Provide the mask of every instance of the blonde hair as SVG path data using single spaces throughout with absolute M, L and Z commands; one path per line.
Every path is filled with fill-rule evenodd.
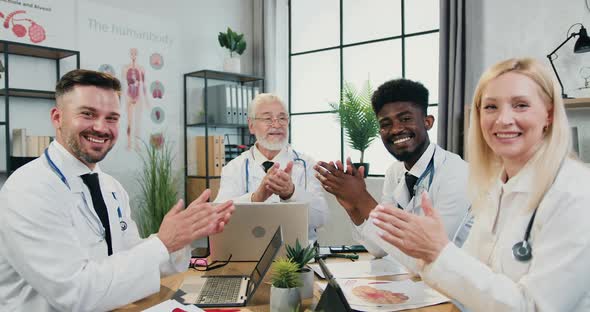
M 252 101 L 251 102 L 248 109 L 248 118 L 252 119 L 256 117 L 255 115 L 257 111 L 259 105 L 266 103 L 268 103 L 277 102 L 281 104 L 286 112 L 288 112 L 288 110 L 285 104 L 281 99 L 280 97 L 274 94 L 270 93 L 259 93 L 261 94 L 256 95 Z
M 525 166 L 530 166 L 534 167 L 533 192 L 527 207 L 532 210 L 538 207 L 544 195 L 552 185 L 563 161 L 571 151 L 571 132 L 567 118 L 561 93 L 551 74 L 536 60 L 529 58 L 521 58 L 519 59 L 510 59 L 497 63 L 486 71 L 481 77 L 474 94 L 473 105 L 470 116 L 470 126 L 468 136 L 467 154 L 469 162 L 469 191 L 475 212 L 486 205 L 487 197 L 487 192 L 493 185 L 500 174 L 502 169 L 501 159 L 494 153 L 484 139 L 480 123 L 480 113 L 483 94 L 487 86 L 491 81 L 504 74 L 510 72 L 521 74 L 533 80 L 539 88 L 540 94 L 546 105 L 552 121 L 547 127 L 542 144 Z

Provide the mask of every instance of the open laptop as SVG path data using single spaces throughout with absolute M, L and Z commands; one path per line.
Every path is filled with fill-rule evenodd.
M 245 306 L 250 298 L 251 299 L 265 276 L 283 243 L 282 229 L 279 225 L 256 265 L 254 269 L 249 276 L 230 275 L 187 276 L 183 284 L 174 296 L 177 301 L 186 304 L 194 304 L 200 307 L 218 307 Z
M 308 205 L 301 203 L 236 203 L 234 212 L 229 223 L 224 228 L 223 232 L 209 236 L 210 260 L 225 261 L 231 256 L 231 261 L 255 261 L 263 251 L 268 241 L 276 228 L 281 226 L 285 243 L 293 246 L 297 238 L 302 246 L 308 246 Z M 282 248 L 278 256 L 285 255 L 285 248 Z
M 323 292 L 317 305 L 314 311 L 350 312 L 352 310 L 342 290 L 337 283 L 335 279 L 329 270 L 325 263 L 323 259 L 319 259 L 318 262 L 323 273 L 328 282 L 327 286 Z

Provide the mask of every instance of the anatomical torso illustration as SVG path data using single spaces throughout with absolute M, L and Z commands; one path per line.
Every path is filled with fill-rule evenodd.
M 128 122 L 127 129 L 127 149 L 130 150 L 132 149 L 139 150 L 139 140 L 141 133 L 141 122 L 143 109 L 148 107 L 150 104 L 148 100 L 145 77 L 145 72 L 143 67 L 137 64 L 138 49 L 132 48 L 130 52 L 131 63 L 124 67 L 122 75 L 122 79 L 126 88 L 124 95 L 127 107 L 127 118 Z

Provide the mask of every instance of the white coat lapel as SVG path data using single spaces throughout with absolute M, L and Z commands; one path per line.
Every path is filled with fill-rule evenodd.
M 405 180 L 402 173 L 397 179 L 398 182 L 395 189 L 394 189 L 393 193 L 395 201 L 405 210 L 406 206 L 407 207 L 410 200 Z
M 90 228 L 94 230 L 97 235 L 103 235 L 104 229 L 99 218 L 94 209 L 90 192 L 79 177 L 70 177 L 68 181 L 70 185 L 71 191 L 72 196 L 78 200 L 75 209 L 77 209 L 84 220 Z

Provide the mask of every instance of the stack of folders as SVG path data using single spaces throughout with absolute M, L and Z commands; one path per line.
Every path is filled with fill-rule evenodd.
M 12 130 L 12 138 L 11 155 L 14 157 L 36 157 L 40 156 L 49 145 L 52 140 L 53 142 L 53 137 L 49 136 L 26 136 L 26 129 L 22 128 L 16 128 Z
M 210 176 L 220 176 L 222 167 L 225 165 L 225 153 L 224 136 L 195 136 L 196 154 L 196 167 L 197 171 L 196 174 L 200 176 L 204 176 L 208 174 Z M 207 147 L 206 144 L 206 138 L 207 140 Z
M 207 92 L 208 114 L 207 119 L 213 123 L 221 125 L 226 124 L 237 125 L 247 125 L 247 120 L 248 108 L 251 101 L 261 90 L 257 87 L 238 85 L 215 85 L 207 88 Z

